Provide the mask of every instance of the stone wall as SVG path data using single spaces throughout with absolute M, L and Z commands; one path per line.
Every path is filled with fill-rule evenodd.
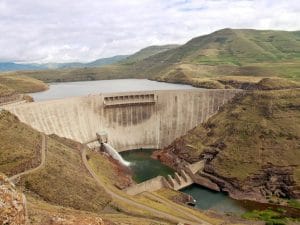
M 120 151 L 131 149 L 144 148 L 161 148 L 167 146 L 176 138 L 181 136 L 191 129 L 207 119 L 218 111 L 219 107 L 234 97 L 239 90 L 214 90 L 192 89 L 190 90 L 160 91 L 102 94 L 48 101 L 29 103 L 13 106 L 8 106 L 5 108 L 18 116 L 21 121 L 31 125 L 34 128 L 47 134 L 55 133 L 60 136 L 73 139 L 83 143 L 87 142 L 96 138 L 96 133 L 100 131 L 105 131 L 108 135 L 108 142 L 116 149 Z
M 131 186 L 123 190 L 128 194 L 130 195 L 134 195 L 147 191 L 151 192 L 156 191 L 164 187 L 168 187 L 168 184 L 165 182 L 167 182 L 165 178 L 161 176 L 156 176 L 158 177 L 153 178 L 138 184 L 134 185 Z

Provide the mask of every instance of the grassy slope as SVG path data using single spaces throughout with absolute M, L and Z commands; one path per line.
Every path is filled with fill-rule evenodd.
M 46 90 L 48 88 L 46 84 L 39 80 L 24 76 L 3 75 L 0 75 L 0 84 L 4 85 L 10 88 L 15 90 L 19 93 L 26 93 L 42 91 Z
M 40 154 L 41 142 L 42 138 L 40 133 L 34 130 L 27 125 L 22 123 L 13 115 L 6 111 L 2 111 L 0 114 L 0 141 L 0 171 L 4 173 L 9 176 L 14 175 L 27 169 L 32 168 L 38 165 L 40 161 Z
M 203 152 L 213 148 L 213 146 L 223 146 L 218 154 L 212 162 L 215 171 L 223 177 L 234 178 L 241 180 L 254 173 L 269 163 L 280 166 L 294 165 L 298 168 L 294 172 L 295 179 L 300 181 L 300 173 L 298 172 L 300 164 L 299 160 L 300 156 L 299 142 L 300 138 L 300 90 L 286 90 L 284 91 L 259 91 L 247 94 L 245 97 L 227 105 L 223 110 L 208 120 L 206 124 L 198 126 L 187 134 L 182 140 L 192 156 L 197 157 Z
M 106 194 L 104 190 L 99 187 L 94 180 L 90 177 L 81 160 L 80 150 L 69 147 L 69 144 L 64 144 L 63 139 L 49 138 L 48 141 L 48 147 L 46 155 L 46 164 L 44 168 L 37 172 L 26 176 L 21 180 L 27 190 L 36 194 L 46 201 L 55 204 L 68 207 L 71 207 L 75 209 L 96 212 L 101 212 L 104 207 L 111 201 L 110 197 Z
M 0 97 L 3 96 L 7 96 L 7 95 L 9 96 L 15 94 L 15 90 L 12 89 L 4 85 L 0 84 Z

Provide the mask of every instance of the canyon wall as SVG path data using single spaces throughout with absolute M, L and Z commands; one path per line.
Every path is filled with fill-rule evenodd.
M 47 134 L 55 133 L 60 136 L 68 138 L 84 143 L 88 142 L 96 138 L 96 132 L 105 131 L 108 135 L 108 142 L 115 148 L 120 151 L 131 149 L 144 148 L 161 148 L 170 144 L 174 139 L 183 135 L 188 131 L 197 125 L 206 120 L 217 112 L 220 107 L 235 96 L 241 90 L 219 90 L 191 89 L 192 90 L 156 91 L 117 93 L 93 95 L 55 100 L 22 104 L 23 105 L 7 106 L 6 109 L 18 116 L 21 121 L 30 125 L 34 128 Z

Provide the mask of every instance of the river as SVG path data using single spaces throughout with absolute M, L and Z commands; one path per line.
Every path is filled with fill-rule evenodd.
M 212 210 L 223 213 L 232 213 L 238 215 L 240 215 L 245 212 L 248 211 L 246 205 L 241 201 L 237 201 L 231 198 L 227 195 L 225 193 L 212 191 L 197 185 L 192 185 L 180 191 L 192 196 L 197 201 L 195 207 L 204 210 Z M 153 178 L 159 175 L 167 177 L 168 174 L 172 175 L 174 174 L 174 170 L 166 166 L 159 161 L 151 158 L 151 156 L 154 150 L 148 150 L 145 149 L 141 150 L 132 150 L 119 153 L 125 160 L 130 162 L 130 168 L 133 174 L 133 179 L 138 183 L 142 182 L 149 179 Z

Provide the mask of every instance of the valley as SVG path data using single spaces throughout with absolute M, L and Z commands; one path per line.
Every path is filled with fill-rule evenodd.
M 300 32 L 239 29 L 223 29 L 213 33 L 195 38 L 182 45 L 149 46 L 131 55 L 86 66 L 78 65 L 38 70 L 25 70 L 4 72 L 0 73 L 0 170 L 4 185 L 13 187 L 12 195 L 16 192 L 25 195 L 27 203 L 27 217 L 30 224 L 60 225 L 70 222 L 74 224 L 113 225 L 130 224 L 134 225 L 173 224 L 237 224 L 299 224 L 300 174 L 300 39 Z M 129 194 L 128 188 L 162 175 L 162 188 L 158 190 L 149 188 L 135 195 Z M 101 150 L 107 142 L 115 151 L 133 164 L 126 168 L 108 152 Z M 176 190 L 174 180 L 181 185 L 182 179 L 192 179 L 193 185 L 184 190 Z M 150 151 L 146 149 L 156 150 L 139 161 L 139 151 Z M 204 167 L 191 174 L 192 165 L 202 162 Z M 195 208 L 187 205 L 193 196 L 199 200 Z M 225 200 L 219 207 L 209 206 L 215 199 L 216 205 Z M 106 141 L 98 137 L 105 133 Z M 199 189 L 195 188 L 195 184 L 203 186 Z M 159 168 L 150 171 L 151 166 Z

